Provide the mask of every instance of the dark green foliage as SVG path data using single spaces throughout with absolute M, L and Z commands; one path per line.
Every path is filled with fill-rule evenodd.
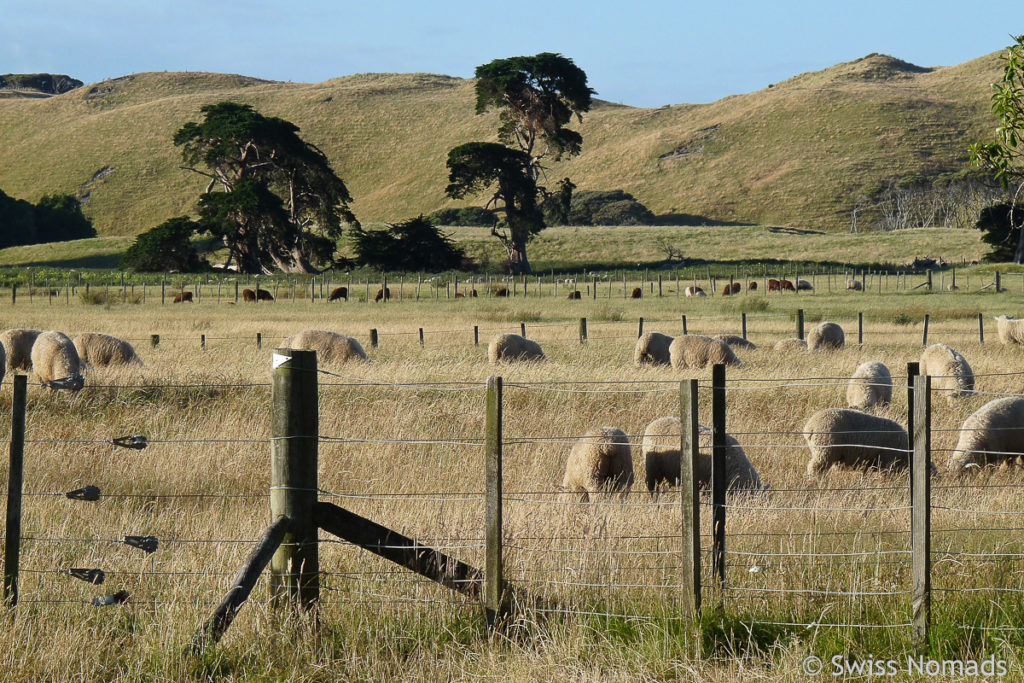
M 1013 208 L 1010 203 L 1000 203 L 986 208 L 981 211 L 975 227 L 985 233 L 982 237 L 982 241 L 994 247 L 985 260 L 1001 262 L 1013 261 L 1014 257 L 1021 235 L 1021 230 L 1024 225 L 1024 208 L 1019 207 Z
M 569 225 L 570 215 L 574 191 L 576 187 L 567 176 L 558 182 L 555 192 L 547 193 L 541 205 L 545 223 L 550 226 L 555 225 Z
M 0 190 L 0 248 L 35 242 L 35 207 L 29 202 L 10 197 Z
M 174 144 L 182 148 L 182 159 L 195 171 L 211 179 L 206 193 L 199 203 L 204 225 L 224 237 L 232 259 L 246 272 L 271 272 L 275 269 L 305 272 L 315 271 L 315 265 L 330 265 L 344 223 L 354 224 L 356 219 L 348 207 L 351 197 L 343 181 L 335 174 L 322 151 L 298 137 L 299 128 L 286 120 L 261 115 L 250 106 L 227 102 L 202 107 L 203 121 L 186 123 L 174 134 Z M 238 196 L 216 198 L 213 189 L 219 186 L 227 196 L 239 192 Z M 205 166 L 210 172 L 199 170 L 195 166 Z
M 612 190 L 610 191 L 580 191 L 573 196 L 569 219 L 569 225 L 649 225 L 654 223 L 656 218 L 653 213 L 628 193 L 622 190 Z
M 465 254 L 453 241 L 423 216 L 396 223 L 382 230 L 367 231 L 357 226 L 350 230 L 349 236 L 357 255 L 356 260 L 359 264 L 386 270 L 419 271 L 435 272 L 463 268 L 466 264 Z
M 430 214 L 425 218 L 435 225 L 482 227 L 492 227 L 498 220 L 498 216 L 494 211 L 480 207 L 470 206 L 468 207 L 441 209 Z
M 67 194 L 61 195 L 54 194 L 42 197 L 36 207 L 36 242 L 40 243 L 72 240 L 96 237 L 97 233 L 89 219 L 83 214 L 80 203 L 76 197 Z
M 194 222 L 186 216 L 173 218 L 150 230 L 139 235 L 121 260 L 121 268 L 137 271 L 150 272 L 168 271 L 195 272 L 205 269 L 205 264 L 199 258 L 190 240 L 201 229 L 200 225 Z

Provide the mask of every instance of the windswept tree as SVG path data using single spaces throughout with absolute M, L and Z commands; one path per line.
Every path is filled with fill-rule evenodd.
M 497 189 L 486 205 L 502 213 L 502 219 L 492 227 L 492 232 L 505 247 L 512 272 L 517 274 L 531 272 L 525 248 L 530 237 L 546 227 L 539 207 L 539 198 L 549 194 L 539 182 L 544 175 L 544 159 L 558 160 L 580 154 L 582 135 L 565 127 L 575 118 L 582 122 L 582 113 L 589 111 L 593 90 L 588 87 L 586 74 L 570 59 L 554 52 L 534 55 L 495 60 L 476 69 L 476 112 L 480 114 L 493 109 L 499 111 L 500 121 L 498 136 L 501 143 L 468 143 L 452 149 L 448 157 L 449 179 L 447 195 L 456 198 L 481 193 L 496 183 Z M 560 183 L 558 192 L 571 194 L 572 184 L 566 179 Z
M 1000 122 L 993 140 L 972 145 L 970 149 L 972 163 L 990 170 L 995 178 L 1001 181 L 1004 187 L 1012 192 L 1012 202 L 1003 210 L 1015 245 L 1013 256 L 1014 263 L 1024 263 L 1024 227 L 1015 221 L 1018 213 L 1015 209 L 1023 199 L 1024 189 L 1024 35 L 1014 37 L 1015 43 L 1007 48 L 1007 52 L 1000 57 L 1005 63 L 1001 80 L 993 85 L 992 110 Z M 993 221 L 991 216 L 983 216 L 978 228 L 986 231 L 986 225 L 997 225 L 1000 221 Z M 998 242 L 1005 244 L 1005 239 L 993 238 L 993 243 Z
M 174 145 L 182 147 L 183 167 L 210 179 L 199 205 L 203 226 L 222 239 L 229 252 L 225 267 L 234 259 L 242 271 L 268 273 L 278 269 L 288 272 L 316 272 L 316 266 L 331 265 L 344 225 L 357 223 L 348 206 L 351 197 L 344 183 L 334 172 L 323 151 L 299 138 L 297 126 L 281 118 L 264 116 L 248 105 L 222 102 L 201 108 L 203 121 L 186 123 L 174 135 Z

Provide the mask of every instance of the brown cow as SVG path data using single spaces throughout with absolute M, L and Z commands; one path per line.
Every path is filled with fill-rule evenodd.
M 581 300 L 582 296 L 581 292 L 577 291 L 573 291 L 568 293 L 567 299 L 572 300 Z
M 495 291 L 494 297 L 505 297 L 509 296 L 508 288 L 502 287 Z
M 263 289 L 259 289 L 256 291 L 249 289 L 244 289 L 242 293 L 243 301 L 248 302 L 254 302 L 258 299 L 261 301 L 274 301 L 273 295 L 268 291 Z
M 780 285 L 783 290 L 796 292 L 796 288 L 792 282 L 784 279 L 780 281 Z
M 476 289 L 472 289 L 470 295 L 471 298 L 476 298 L 478 297 L 478 293 Z
M 391 295 L 390 288 L 380 288 L 376 294 L 375 298 L 375 302 L 379 302 L 382 300 L 391 300 Z
M 193 296 L 192 292 L 188 291 L 184 291 L 177 294 L 173 299 L 172 303 L 193 302 Z
M 256 302 L 256 295 L 254 291 L 247 288 L 242 290 L 242 297 L 244 302 Z
M 734 282 L 731 287 L 732 287 L 732 294 L 737 294 L 741 293 L 741 288 L 742 290 L 741 284 L 738 282 Z
M 779 280 L 775 279 L 768 279 L 768 291 L 781 291 L 781 285 Z
M 342 286 L 336 288 L 330 293 L 328 301 L 335 301 L 341 299 L 347 301 L 348 297 L 348 290 L 346 286 Z
M 630 298 L 634 299 L 638 299 L 642 298 L 642 287 L 635 287 L 632 292 Z
M 748 285 L 748 291 L 756 291 L 758 286 L 756 281 L 751 281 Z

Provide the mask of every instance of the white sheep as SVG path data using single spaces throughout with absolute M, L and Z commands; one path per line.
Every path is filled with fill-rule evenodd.
M 90 366 L 131 365 L 141 366 L 142 362 L 129 342 L 112 336 L 100 333 L 83 333 L 74 338 L 74 345 L 83 363 Z
M 713 335 L 711 339 L 715 339 L 724 342 L 734 349 L 739 348 L 752 351 L 757 350 L 757 346 L 753 343 L 739 335 L 727 334 L 722 334 Z
M 808 345 L 806 341 L 798 338 L 787 338 L 779 341 L 773 346 L 773 351 L 784 353 L 789 353 L 808 352 Z
M 672 416 L 659 418 L 649 423 L 645 429 L 641 446 L 645 464 L 645 478 L 648 490 L 653 493 L 660 482 L 668 482 L 671 486 L 679 483 L 680 474 L 681 420 Z M 759 475 L 736 439 L 726 434 L 726 480 L 728 489 L 752 489 L 759 490 L 763 488 Z M 694 478 L 700 487 L 710 487 L 712 475 L 712 430 L 702 425 L 698 425 L 699 455 L 695 465 Z
M 638 366 L 645 364 L 670 364 L 670 346 L 673 340 L 671 336 L 654 332 L 649 332 L 642 335 L 637 341 L 634 348 L 634 363 Z
M 682 335 L 674 339 L 670 346 L 670 360 L 673 368 L 702 368 L 714 364 L 740 365 L 741 363 L 729 345 L 722 341 L 699 335 Z
M 31 351 L 36 339 L 40 333 L 39 330 L 23 328 L 7 329 L 0 334 L 0 342 L 6 350 L 7 355 L 6 366 L 8 372 L 24 371 L 25 373 L 32 371 Z
M 284 339 L 281 347 L 299 350 L 312 350 L 316 352 L 318 363 L 339 363 L 353 360 L 362 361 L 368 361 L 367 355 L 359 342 L 355 338 L 324 330 L 307 329 Z
M 592 496 L 600 492 L 618 491 L 627 494 L 634 481 L 634 471 L 630 446 L 627 435 L 620 429 L 612 427 L 600 427 L 587 431 L 574 445 L 569 454 L 562 484 L 562 490 L 580 494 L 583 501 L 589 501 Z
M 1005 397 L 988 402 L 965 420 L 956 446 L 947 463 L 947 469 L 955 474 L 971 467 L 994 466 L 1024 456 L 1024 397 Z
M 492 338 L 488 347 L 488 356 L 490 363 L 495 364 L 502 361 L 529 361 L 534 360 L 539 361 L 546 360 L 546 356 L 537 342 L 515 334 L 499 334 Z
M 706 297 L 707 295 L 705 291 L 701 287 L 695 286 L 687 286 L 684 290 L 684 295 L 688 297 Z
M 846 289 L 856 291 L 862 291 L 864 287 L 862 282 L 852 279 L 846 279 Z
M 1024 319 L 1019 320 L 1015 319 L 1011 316 L 1001 315 L 1003 316 L 996 316 L 998 336 L 1002 344 L 1007 345 L 1013 344 L 1018 345 L 1024 345 Z
M 82 374 L 84 366 L 72 341 L 67 335 L 57 331 L 46 331 L 40 333 L 33 344 L 31 354 L 32 368 L 41 383 L 55 389 L 80 390 L 84 385 L 84 378 Z
M 814 351 L 830 349 L 842 349 L 845 343 L 845 335 L 841 326 L 832 322 L 821 322 L 810 330 L 807 336 L 808 351 Z
M 883 363 L 876 361 L 870 361 L 862 364 L 857 367 L 849 382 L 847 390 L 847 404 L 852 408 L 863 410 L 878 405 L 885 405 L 890 403 L 892 398 L 892 379 L 890 371 Z
M 810 457 L 807 467 L 807 475 L 821 475 L 833 466 L 851 469 L 907 469 L 909 460 L 909 439 L 906 429 L 895 421 L 855 410 L 835 408 L 829 408 L 814 413 L 804 427 L 804 436 L 810 450 Z
M 932 375 L 932 389 L 945 393 L 947 400 L 951 402 L 957 399 L 972 396 L 974 392 L 974 376 L 971 367 L 962 355 L 950 347 L 944 344 L 933 344 L 925 349 L 922 353 L 919 360 L 919 370 L 921 375 Z

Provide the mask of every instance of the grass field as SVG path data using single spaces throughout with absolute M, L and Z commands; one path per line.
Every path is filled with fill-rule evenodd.
M 932 455 L 941 472 L 933 485 L 935 639 L 931 657 L 997 657 L 1020 672 L 1021 631 L 984 631 L 984 627 L 1021 628 L 1017 594 L 1021 583 L 1015 515 L 1024 510 L 1021 475 L 1015 468 L 985 473 L 965 482 L 943 473 L 962 420 L 996 394 L 1021 392 L 1021 350 L 998 345 L 991 315 L 1022 314 L 1021 276 L 1014 274 L 1001 295 L 972 286 L 958 292 L 827 293 L 820 280 L 816 293 L 693 300 L 674 296 L 566 301 L 561 297 L 426 299 L 371 303 L 278 302 L 258 305 L 217 304 L 208 292 L 197 305 L 161 306 L 151 287 L 146 303 L 93 305 L 0 296 L 0 315 L 13 326 L 110 333 L 133 341 L 146 366 L 134 371 L 90 371 L 85 391 L 72 395 L 30 386 L 20 607 L 0 639 L 0 667 L 6 680 L 219 680 L 564 679 L 805 680 L 800 668 L 804 656 L 906 657 L 910 647 L 909 518 L 906 476 L 834 471 L 820 481 L 803 475 L 808 453 L 798 432 L 816 409 L 845 404 L 845 380 L 863 360 L 882 360 L 902 385 L 905 364 L 920 354 L 923 314 L 932 316 L 928 340 L 948 343 L 965 354 L 978 376 L 979 395 L 954 404 L 935 396 Z M 496 373 L 505 377 L 506 577 L 572 611 L 570 615 L 532 615 L 512 637 L 488 640 L 479 609 L 343 543 L 323 543 L 321 627 L 269 609 L 263 580 L 220 646 L 193 660 L 182 651 L 268 523 L 270 347 L 303 327 L 331 329 L 360 338 L 374 363 L 330 367 L 320 383 L 320 459 L 320 496 L 478 566 L 483 565 L 483 461 L 484 379 Z M 744 367 L 729 370 L 728 424 L 771 489 L 766 494 L 729 497 L 728 591 L 716 590 L 705 561 L 705 614 L 697 639 L 679 618 L 679 497 L 673 491 L 653 501 L 644 490 L 639 436 L 650 419 L 678 413 L 678 379 L 708 379 L 711 372 L 633 367 L 632 349 L 640 316 L 647 330 L 678 334 L 684 313 L 691 333 L 739 332 L 742 312 L 758 351 L 740 352 Z M 632 437 L 638 484 L 627 499 L 572 505 L 557 493 L 572 437 L 598 425 L 616 425 Z M 780 356 L 769 351 L 775 340 L 793 336 L 798 307 L 809 324 L 826 318 L 844 325 L 850 345 L 837 353 Z M 495 368 L 486 362 L 486 340 L 497 332 L 519 332 L 520 322 L 545 347 L 549 363 Z M 150 556 L 116 542 L 127 533 L 159 536 L 161 548 Z M 94 587 L 57 572 L 72 567 L 102 567 L 107 583 Z M 124 589 L 133 595 L 124 607 L 90 607 L 90 598 Z M 141 452 L 113 447 L 107 439 L 144 433 L 151 445 Z M 72 501 L 56 494 L 92 484 L 104 491 L 98 502 Z M 905 389 L 896 388 L 888 416 L 905 422 Z M 0 393 L 0 430 L 9 427 L 10 380 Z M 588 317 L 590 340 L 579 344 L 577 318 Z M 865 313 L 865 345 L 856 345 L 857 313 Z M 868 625 L 875 628 L 784 626 L 810 623 Z M 380 331 L 380 348 L 369 348 L 369 329 Z M 985 319 L 985 345 L 979 345 L 977 314 Z M 702 398 L 701 423 L 710 424 L 710 404 Z M 481 346 L 473 346 L 473 325 L 480 327 Z

